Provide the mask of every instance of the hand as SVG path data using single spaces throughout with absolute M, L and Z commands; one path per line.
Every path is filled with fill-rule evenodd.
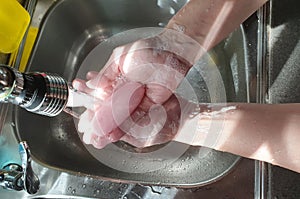
M 172 140 L 177 131 L 180 115 L 180 104 L 173 93 L 191 66 L 187 61 L 169 51 L 165 51 L 160 48 L 154 48 L 152 43 L 157 42 L 157 38 L 141 40 L 115 49 L 106 65 L 99 73 L 91 72 L 87 73 L 87 81 L 79 79 L 74 80 L 73 85 L 77 90 L 87 93 L 95 98 L 94 103 L 88 100 L 82 104 L 88 108 L 81 116 L 78 126 L 78 130 L 83 133 L 83 141 L 88 144 L 92 144 L 95 148 L 103 148 L 109 143 L 117 141 L 121 139 L 137 147 L 143 147 L 166 142 Z

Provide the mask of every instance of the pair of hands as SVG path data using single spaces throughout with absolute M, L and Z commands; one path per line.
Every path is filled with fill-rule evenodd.
M 144 147 L 164 143 L 173 139 L 177 132 L 179 125 L 181 110 L 180 103 L 174 92 L 192 65 L 177 54 L 161 48 L 156 45 L 167 38 L 162 37 L 155 37 L 142 40 L 116 48 L 113 52 L 109 60 L 100 72 L 89 72 L 86 76 L 86 80 L 76 79 L 72 82 L 74 88 L 93 97 L 93 100 L 87 100 L 82 103 L 87 109 L 80 117 L 78 128 L 79 132 L 83 132 L 83 141 L 87 144 L 91 144 L 95 147 L 100 149 L 112 142 L 122 140 L 136 147 Z

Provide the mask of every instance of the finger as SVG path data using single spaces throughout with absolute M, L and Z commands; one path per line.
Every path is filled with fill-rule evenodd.
M 86 75 L 86 79 L 89 80 L 94 79 L 92 78 L 96 78 L 99 73 L 100 72 L 93 71 L 89 71 Z
M 94 90 L 90 88 L 86 85 L 86 81 L 78 78 L 77 78 L 73 80 L 72 84 L 73 88 L 77 90 L 88 94 L 92 92 Z
M 146 96 L 153 102 L 158 104 L 162 104 L 168 100 L 168 99 L 172 94 L 172 92 L 167 88 L 163 85 L 158 84 L 154 83 L 151 83 L 147 85 L 146 92 Z
M 82 141 L 86 144 L 91 144 L 92 143 L 93 135 L 92 133 L 83 133 Z
M 115 61 L 117 61 L 118 60 L 113 60 L 114 54 L 112 54 L 110 59 L 106 64 L 102 70 L 93 78 L 89 79 L 90 80 L 86 83 L 88 87 L 93 89 L 98 88 L 104 88 L 108 86 L 106 85 L 109 85 L 120 75 L 119 66 Z
M 130 122 L 131 122 L 130 128 L 128 132 L 125 133 L 130 134 L 134 137 L 139 138 L 147 138 L 154 137 L 162 130 L 164 126 L 167 121 L 167 114 L 165 111 L 163 106 L 156 104 L 151 107 L 149 111 L 146 115 L 135 122 L 129 121 Z
M 94 109 L 99 106 L 102 102 L 102 100 L 97 97 L 94 97 L 94 95 L 95 91 L 88 88 L 86 86 L 84 81 L 80 79 L 77 79 L 73 81 L 73 89 L 71 86 L 68 91 L 69 91 L 68 95 L 69 95 L 66 107 L 78 107 L 83 106 L 89 109 Z
M 167 142 L 173 139 L 177 133 L 179 125 L 181 113 L 181 108 L 178 100 L 174 94 L 170 98 L 163 106 L 164 109 L 167 114 L 167 120 L 161 121 L 164 114 L 158 112 L 157 114 L 153 111 L 151 114 L 151 110 L 147 113 L 141 114 L 137 114 L 139 108 L 133 113 L 131 118 L 136 119 L 134 124 L 129 127 L 131 128 L 126 128 L 131 130 L 127 133 L 120 139 L 127 142 L 137 147 L 148 147 L 153 145 L 160 144 Z M 152 123 L 157 129 L 163 123 L 163 127 L 159 129 L 159 132 L 153 132 L 154 128 L 150 128 Z M 135 126 L 140 126 L 144 128 L 134 132 Z M 137 115 L 142 115 L 142 117 L 134 117 Z M 121 125 L 126 124 L 127 120 Z
M 124 85 L 114 92 L 110 99 L 105 102 L 97 111 L 95 114 L 95 119 L 93 123 L 94 129 L 98 129 L 96 134 L 101 136 L 107 134 L 120 125 L 125 121 L 138 106 L 143 98 L 145 92 L 144 88 L 141 84 L 134 82 L 129 82 Z
M 119 141 L 120 139 L 124 134 L 120 129 L 117 128 L 105 136 L 98 136 L 94 134 L 92 134 L 91 141 L 91 143 L 95 148 L 100 149 L 104 148 L 107 145 L 113 142 Z
M 100 149 L 104 148 L 107 144 L 114 142 L 121 140 L 119 139 L 125 134 L 118 128 L 117 128 L 112 131 L 112 132 L 105 136 L 99 136 L 94 133 L 84 133 L 83 138 L 83 142 L 86 144 L 92 144 L 95 148 Z
M 91 143 L 95 148 L 100 149 L 104 148 L 106 145 L 111 143 L 111 142 L 107 137 L 103 136 L 98 136 L 96 135 L 92 138 Z
M 155 104 L 146 94 L 143 99 L 139 105 L 137 110 L 138 112 L 140 108 L 141 111 L 148 112 L 150 107 L 154 104 Z
M 113 92 L 113 89 L 120 85 L 121 85 L 126 81 L 123 79 L 118 77 L 121 77 L 120 73 L 117 68 L 117 67 L 114 63 L 109 67 L 104 70 L 106 71 L 102 71 L 95 77 L 86 82 L 86 86 L 91 89 L 93 89 L 93 92 L 89 93 L 90 94 L 94 96 L 103 100 L 108 98 Z
M 92 126 L 90 122 L 90 120 L 91 122 L 94 116 L 94 112 L 90 110 L 86 110 L 80 117 L 78 124 L 78 131 L 82 133 L 92 133 L 93 129 L 91 128 Z
M 92 89 L 96 89 L 101 88 L 103 89 L 110 85 L 112 82 L 112 80 L 104 75 L 98 75 L 92 79 L 90 79 L 90 80 L 86 82 L 87 87 Z
M 122 136 L 124 136 L 125 133 L 121 130 L 121 129 L 117 128 L 115 129 L 110 133 L 108 134 L 108 138 L 111 142 L 115 142 L 120 140 Z

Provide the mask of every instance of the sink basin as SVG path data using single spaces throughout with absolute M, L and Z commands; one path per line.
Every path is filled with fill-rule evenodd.
M 12 163 L 21 165 L 21 161 L 18 149 L 18 143 L 13 133 L 13 127 L 10 122 L 5 121 L 5 124 L 0 132 L 0 169 L 1 169 L 7 165 Z M 6 114 L 6 116 L 8 116 L 9 117 L 10 116 Z
M 176 1 L 110 0 L 91 0 L 87 1 L 77 0 L 62 0 L 54 3 L 43 20 L 36 43 L 27 67 L 27 71 L 45 71 L 58 74 L 70 81 L 75 77 L 83 61 L 94 48 L 105 39 L 115 34 L 129 29 L 141 27 L 152 27 L 163 26 L 186 1 Z M 145 173 L 131 173 L 117 170 L 100 162 L 91 155 L 77 133 L 73 118 L 65 113 L 53 118 L 35 115 L 17 107 L 13 114 L 17 137 L 21 140 L 26 140 L 31 150 L 33 159 L 40 164 L 49 168 L 78 175 L 82 175 L 119 182 L 127 182 L 172 186 L 190 187 L 208 184 L 219 179 L 232 170 L 240 158 L 237 156 L 208 149 L 207 155 L 203 157 L 198 153 L 202 147 L 187 147 L 186 152 L 175 161 L 172 166 Z M 245 46 L 244 33 L 241 27 L 222 43 L 213 49 L 214 60 L 220 69 L 226 90 L 228 101 L 248 102 L 249 98 L 249 82 L 247 78 L 251 78 L 245 55 Z M 139 14 L 143 12 L 143 18 Z M 142 159 L 144 163 L 148 159 Z M 131 161 L 129 156 L 126 160 Z

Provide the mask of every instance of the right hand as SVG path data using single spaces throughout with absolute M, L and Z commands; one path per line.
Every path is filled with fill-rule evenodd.
M 180 117 L 180 105 L 173 93 L 191 66 L 187 61 L 170 52 L 148 47 L 151 42 L 156 41 L 157 38 L 149 38 L 119 47 L 114 50 L 109 60 L 105 66 L 99 73 L 90 71 L 87 75 L 87 80 L 75 79 L 73 83 L 74 88 L 93 96 L 102 102 L 98 104 L 96 99 L 94 104 L 83 104 L 88 108 L 81 116 L 79 121 L 78 130 L 83 133 L 83 139 L 85 143 L 90 144 L 97 148 L 102 148 L 109 143 L 117 141 L 121 139 L 137 147 L 143 147 L 166 142 L 171 140 L 176 134 Z M 158 128 L 153 132 L 156 126 Z

